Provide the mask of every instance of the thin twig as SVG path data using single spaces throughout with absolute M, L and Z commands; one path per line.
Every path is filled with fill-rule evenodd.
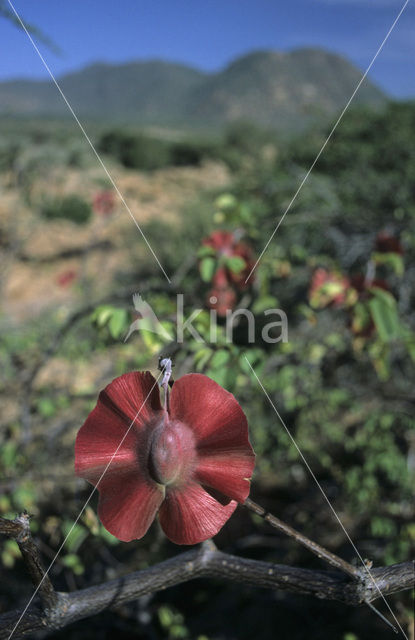
M 308 538 L 275 516 L 266 511 L 265 509 L 248 498 L 243 505 L 252 512 L 261 517 L 273 527 L 296 540 L 300 544 L 335 568 L 339 569 L 357 580 L 361 577 L 361 571 L 349 563 Z

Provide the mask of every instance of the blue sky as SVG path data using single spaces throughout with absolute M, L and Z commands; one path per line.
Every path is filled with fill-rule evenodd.
M 182 62 L 210 71 L 220 69 L 234 58 L 251 50 L 269 48 L 282 51 L 305 46 L 318 46 L 344 55 L 362 69 L 366 68 L 403 4 L 403 0 L 71 0 L 12 0 L 17 11 L 27 20 L 40 28 L 60 46 L 63 55 L 58 56 L 43 45 L 39 46 L 53 73 L 57 75 L 80 68 L 94 61 L 120 62 L 132 59 L 160 58 Z M 415 0 L 411 0 L 375 64 L 369 77 L 394 97 L 415 97 Z M 20 77 L 45 78 L 47 74 L 25 34 L 0 17 L 0 79 Z

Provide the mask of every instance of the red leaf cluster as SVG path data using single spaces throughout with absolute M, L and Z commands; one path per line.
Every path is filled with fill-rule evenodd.
M 315 307 L 322 308 L 330 306 L 336 307 L 340 307 L 345 303 L 346 299 L 347 290 L 350 286 L 350 280 L 346 277 L 340 274 L 321 268 L 317 268 L 312 277 L 309 292 L 309 297 L 311 304 Z
M 253 252 L 250 246 L 245 242 L 238 239 L 237 234 L 223 230 L 217 230 L 202 241 L 202 245 L 213 249 L 219 264 L 212 278 L 212 287 L 208 293 L 207 300 L 207 306 L 217 311 L 218 316 L 223 317 L 226 315 L 226 311 L 234 309 L 237 301 L 238 294 L 248 289 L 253 281 L 253 276 L 247 284 L 246 280 L 252 269 L 255 263 Z M 237 272 L 231 270 L 222 259 L 233 257 L 241 257 L 245 264 L 244 268 Z
M 379 253 L 395 253 L 403 256 L 404 251 L 399 239 L 387 232 L 383 231 L 378 233 L 375 242 L 375 251 Z

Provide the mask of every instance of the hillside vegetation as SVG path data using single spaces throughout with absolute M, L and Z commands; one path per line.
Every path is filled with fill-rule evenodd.
M 381 112 L 363 107 L 349 110 L 274 236 L 248 283 L 245 278 L 267 243 L 330 130 L 330 123 L 288 143 L 251 125 L 232 127 L 208 153 L 199 138 L 186 141 L 203 156 L 198 164 L 172 166 L 172 155 L 163 167 L 127 166 L 120 154 L 125 145 L 138 151 L 145 140 L 151 151 L 154 140 L 141 130 L 98 127 L 92 133 L 114 178 L 171 281 L 169 285 L 122 203 L 81 138 L 51 123 L 8 124 L 0 154 L 1 208 L 0 222 L 2 310 L 0 318 L 0 486 L 0 515 L 12 517 L 24 508 L 34 515 L 32 523 L 46 559 L 53 558 L 91 490 L 73 474 L 73 447 L 77 432 L 96 402 L 98 392 L 115 377 L 129 370 L 156 370 L 159 355 L 171 355 L 175 362 L 174 379 L 192 371 L 208 375 L 235 395 L 248 418 L 251 440 L 258 457 L 250 495 L 267 509 L 350 562 L 360 562 L 247 363 L 248 359 L 362 556 L 375 566 L 410 560 L 414 556 L 415 402 L 413 379 L 415 364 L 415 103 L 389 103 Z M 327 640 L 388 640 L 393 632 L 367 607 L 354 608 L 295 595 L 205 580 L 179 586 L 113 609 L 53 634 L 55 638 L 85 639 L 110 633 L 127 638 L 138 632 L 143 639 L 266 640 L 276 636 L 300 640 L 306 637 Z M 112 537 L 98 521 L 94 496 L 52 569 L 51 577 L 58 590 L 75 590 L 148 566 L 179 553 L 154 524 L 143 539 L 126 544 Z M 219 548 L 244 557 L 322 570 L 319 560 L 239 508 L 215 539 Z M 176 293 L 184 293 L 184 317 L 201 308 L 194 325 L 204 341 L 198 342 L 187 332 L 183 344 L 143 329 L 123 343 L 134 314 L 132 294 L 138 292 L 150 304 L 167 332 L 176 336 Z M 0 588 L 0 611 L 25 605 L 32 591 L 15 543 L 2 541 L 3 582 Z M 282 309 L 288 318 L 288 341 L 265 342 L 263 331 L 269 309 Z M 390 605 L 409 638 L 413 624 L 412 595 L 408 592 L 387 597 Z M 230 342 L 225 335 L 226 310 L 248 309 L 256 320 L 253 341 L 242 318 Z M 210 339 L 211 312 L 218 316 L 217 341 Z M 171 138 L 156 142 L 171 150 Z M 271 336 L 278 339 L 281 330 L 274 327 Z
M 302 129 L 310 123 L 323 120 L 344 106 L 361 78 L 362 72 L 341 56 L 318 49 L 299 49 L 284 53 L 265 51 L 255 52 L 237 59 L 219 72 L 210 74 L 182 65 L 159 61 L 133 62 L 117 65 L 98 63 L 77 72 L 68 74 L 59 79 L 63 91 L 78 115 L 85 118 L 135 123 L 141 125 L 172 125 L 185 127 L 214 128 L 239 120 L 245 120 L 281 131 Z M 29 116 L 68 117 L 68 110 L 51 81 L 15 80 L 0 83 L 0 113 Z M 385 101 L 385 95 L 367 79 L 356 96 L 355 103 L 380 107 Z

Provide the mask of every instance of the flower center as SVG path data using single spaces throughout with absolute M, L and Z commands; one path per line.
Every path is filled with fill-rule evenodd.
M 191 430 L 184 424 L 178 421 L 168 422 L 166 417 L 161 424 L 154 430 L 150 446 L 148 465 L 149 473 L 153 480 L 159 484 L 165 485 L 176 484 L 180 483 L 188 478 L 194 466 L 196 458 L 196 453 L 194 436 Z

